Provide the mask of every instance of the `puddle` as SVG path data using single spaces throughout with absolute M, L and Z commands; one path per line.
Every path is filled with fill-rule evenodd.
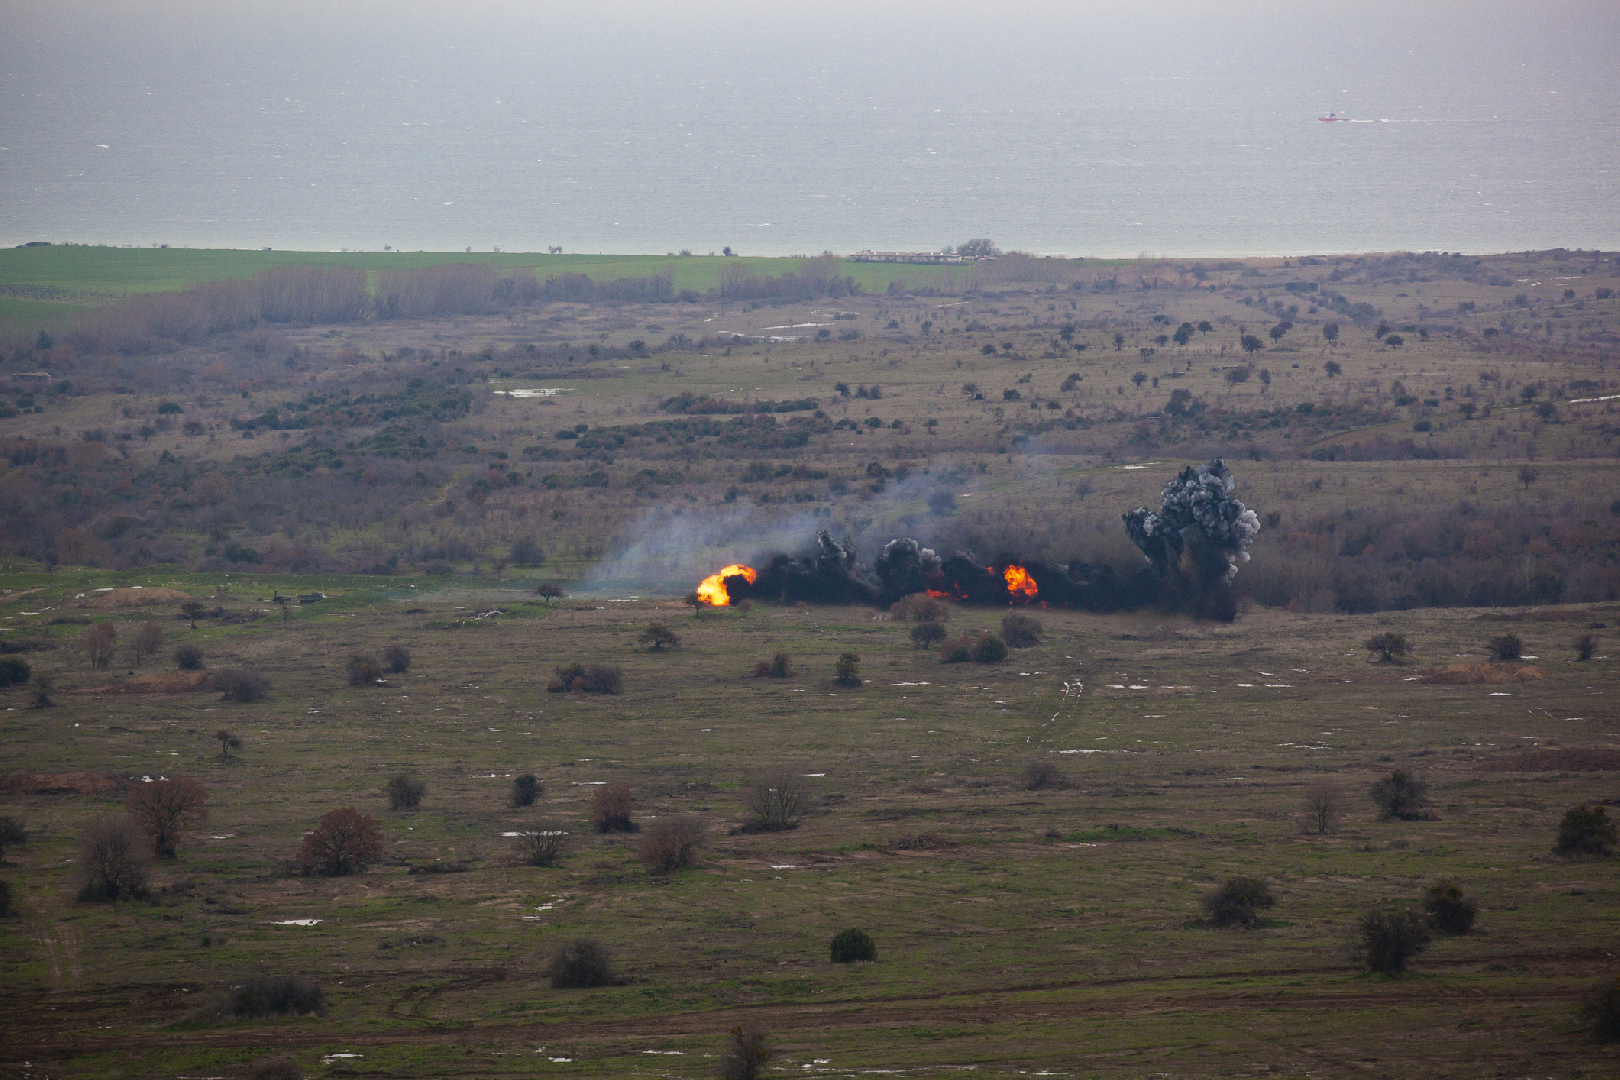
M 281 925 L 312 926 L 320 923 L 324 920 L 317 918 L 299 918 L 272 922 L 271 925 Z

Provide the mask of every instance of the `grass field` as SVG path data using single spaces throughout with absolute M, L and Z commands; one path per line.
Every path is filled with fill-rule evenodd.
M 1428 256 L 1198 265 L 1001 263 L 967 283 L 921 267 L 933 292 L 886 291 L 892 267 L 853 264 L 869 294 L 790 303 L 550 304 L 137 340 L 126 351 L 24 340 L 5 357 L 0 430 L 0 644 L 32 666 L 32 682 L 0 691 L 0 813 L 26 819 L 31 836 L 0 868 L 20 914 L 0 923 L 6 1077 L 244 1077 L 255 1058 L 285 1051 L 314 1076 L 712 1076 L 731 1026 L 757 1025 L 777 1050 L 769 1075 L 1597 1077 L 1620 1061 L 1577 1024 L 1581 994 L 1616 971 L 1616 864 L 1553 857 L 1557 822 L 1571 805 L 1616 799 L 1615 627 L 1620 619 L 1613 257 L 1556 251 L 1460 262 Z M 945 665 L 882 610 L 766 603 L 694 613 L 674 600 L 723 563 L 804 548 L 819 526 L 855 540 L 864 569 L 896 534 L 941 548 L 1137 565 L 1119 520 L 1190 462 L 1224 456 L 1264 529 L 1236 581 L 1243 608 L 1230 626 L 1169 614 L 1037 610 L 1045 640 L 997 665 Z M 795 261 L 50 248 L 0 252 L 3 303 L 78 306 L 321 258 L 377 270 L 448 258 L 618 278 L 673 266 L 677 287 L 707 288 L 724 265 L 778 275 Z M 77 904 L 80 836 L 145 776 L 192 776 L 208 787 L 211 812 L 154 871 L 149 903 Z M 1474 933 L 1437 939 L 1402 978 L 1363 974 L 1347 951 L 1360 916 L 1384 898 L 1407 903 L 1451 877 L 1481 906 Z M 638 822 L 697 813 L 710 838 L 695 868 L 655 875 L 635 858 L 637 838 L 589 830 L 593 791 L 619 779 L 634 786 Z M 347 804 L 377 816 L 388 856 L 356 877 L 304 877 L 292 861 L 321 814 Z M 328 1016 L 221 1022 L 206 1007 L 253 974 L 308 976 L 330 999 Z M 246 667 L 271 681 L 268 700 L 236 705 L 211 692 L 130 692 L 196 644 L 210 673 Z M 744 788 L 774 766 L 799 775 L 813 808 L 795 831 L 745 833 Z M 595 990 L 552 990 L 542 973 L 557 943 L 584 936 L 606 943 L 624 982 Z M 1205 926 L 1200 898 L 1234 874 L 1265 877 L 1278 902 L 1253 931 Z M 1485 661 L 1487 641 L 1508 631 L 1524 639 L 1524 682 L 1431 684 L 1422 671 Z M 1398 767 L 1430 781 L 1432 820 L 1378 821 L 1366 789 Z M 622 667 L 620 696 L 546 692 L 553 668 L 568 661 Z M 551 823 L 571 834 L 561 867 L 521 866 L 510 835 Z M 415 662 L 380 686 L 348 686 L 346 661 L 404 645 Z M 1336 783 L 1346 814 L 1335 832 L 1304 829 L 1304 789 Z M 831 965 L 827 942 L 849 925 L 874 935 L 876 964 Z M 679 412 L 681 396 L 794 405 L 781 414 Z M 391 812 L 382 785 L 404 771 L 428 784 L 420 810 Z M 1408 663 L 1375 664 L 1361 643 L 1388 630 L 1412 641 Z M 94 671 L 79 642 L 107 622 L 120 642 L 107 669 Z M 534 808 L 508 806 L 511 777 L 532 771 L 545 788 Z M 951 631 L 994 629 L 1005 610 L 956 608 Z M 651 653 L 637 638 L 651 620 L 668 623 L 683 645 Z M 159 652 L 138 662 L 130 647 L 143 621 L 163 628 Z M 1022 778 L 1033 762 L 1054 764 L 1064 782 L 1030 791 Z M 140 585 L 156 602 L 115 608 L 104 590 Z M 754 663 L 790 653 L 792 678 L 754 678 Z M 843 652 L 861 656 L 858 689 L 832 681 Z M 226 761 L 213 734 L 224 727 L 245 743 Z M 179 612 L 181 594 L 204 603 L 196 630 Z M 548 605 L 533 590 L 545 580 L 571 594 Z M 42 677 L 56 704 L 32 707 Z

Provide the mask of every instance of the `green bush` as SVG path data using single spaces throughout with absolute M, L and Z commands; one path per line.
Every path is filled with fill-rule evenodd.
M 391 810 L 414 810 L 418 808 L 427 790 L 427 784 L 416 777 L 401 773 L 390 778 L 385 785 L 384 791 L 388 798 Z
M 648 645 L 652 651 L 662 651 L 666 648 L 678 648 L 680 644 L 680 639 L 667 625 L 660 623 L 650 623 L 641 633 L 639 639 L 642 644 Z
M 0 688 L 24 684 L 31 678 L 31 669 L 29 664 L 22 660 L 11 658 L 0 659 Z
M 946 639 L 949 635 L 945 626 L 936 621 L 925 621 L 915 626 L 910 633 L 910 640 L 914 647 L 925 649 L 938 642 Z
M 1581 1008 L 1581 1018 L 1592 1033 L 1600 1039 L 1609 1040 L 1620 1038 L 1620 974 L 1600 983 L 1587 994 Z
M 840 685 L 848 687 L 859 687 L 862 683 L 858 669 L 860 657 L 852 652 L 845 652 L 836 660 L 834 681 Z
M 1000 638 L 992 634 L 985 633 L 980 635 L 975 643 L 972 654 L 973 661 L 977 663 L 997 663 L 1005 660 L 1008 655 L 1008 648 L 1006 643 Z
M 1594 856 L 1605 857 L 1613 853 L 1617 840 L 1616 823 L 1608 818 L 1604 805 L 1590 806 L 1584 803 L 1568 810 L 1561 820 L 1554 850 L 1556 854 L 1568 857 Z
M 1044 628 L 1041 622 L 1033 617 L 1017 614 L 1008 614 L 1001 619 L 1002 637 L 1008 647 L 1023 648 L 1039 645 Z
M 611 985 L 614 981 L 608 948 L 593 939 L 579 938 L 559 946 L 553 954 L 545 973 L 553 989 L 591 988 Z
M 360 655 L 350 656 L 346 663 L 346 673 L 349 686 L 363 686 L 376 685 L 382 674 L 381 664 L 373 657 Z
M 1040 790 L 1046 788 L 1058 788 L 1064 786 L 1064 778 L 1060 770 L 1050 760 L 1038 759 L 1029 764 L 1021 775 L 1021 782 L 1025 790 Z
M 873 962 L 876 958 L 875 943 L 869 934 L 859 928 L 851 928 L 838 932 L 830 942 L 830 959 L 832 963 Z
M 1005 660 L 1008 654 L 1007 644 L 995 635 L 980 631 L 976 636 L 964 635 L 945 642 L 941 648 L 941 663 L 960 663 L 964 662 L 993 663 Z
M 1394 770 L 1391 775 L 1376 782 L 1371 787 L 1369 793 L 1372 800 L 1378 808 L 1381 821 L 1396 818 L 1403 820 L 1419 820 L 1422 816 L 1424 807 L 1428 804 L 1426 784 L 1423 780 L 1402 770 Z
M 512 785 L 511 802 L 512 807 L 524 807 L 532 805 L 542 790 L 541 785 L 533 774 L 525 774 L 515 778 Z
M 239 703 L 252 703 L 264 700 L 269 696 L 270 684 L 263 676 L 245 669 L 237 669 L 216 674 L 211 680 L 213 687 L 222 692 L 222 700 Z
M 1238 876 L 1227 879 L 1222 885 L 1205 894 L 1201 904 L 1213 925 L 1221 927 L 1232 926 L 1254 927 L 1261 922 L 1260 910 L 1274 906 L 1275 901 L 1264 881 L 1255 877 Z
M 174 657 L 176 665 L 179 670 L 190 671 L 202 670 L 204 654 L 202 649 L 195 645 L 182 645 L 176 649 Z
M 1455 881 L 1442 880 L 1429 888 L 1424 896 L 1423 905 L 1429 926 L 1438 932 L 1452 934 L 1466 933 L 1472 928 L 1477 916 L 1477 904 L 1465 897 L 1460 887 Z
M 327 1008 L 324 992 L 317 984 L 306 978 L 295 976 L 255 976 L 227 992 L 221 1011 L 224 1016 L 243 1018 L 260 1018 L 285 1015 L 325 1015 Z
M 1358 962 L 1370 972 L 1396 975 L 1404 971 L 1430 941 L 1423 919 L 1417 911 L 1406 908 L 1386 905 L 1370 910 L 1359 922 L 1357 940 L 1353 951 Z
M 589 666 L 576 663 L 568 663 L 556 667 L 552 678 L 545 687 L 549 692 L 558 693 L 564 692 L 618 694 L 622 691 L 622 670 L 616 666 L 594 664 Z
M 1364 643 L 1364 648 L 1377 656 L 1380 662 L 1397 662 L 1409 652 L 1410 646 L 1402 633 L 1386 632 L 1368 638 Z
M 1596 646 L 1596 639 L 1589 633 L 1576 639 L 1573 644 L 1577 662 L 1589 662 L 1593 657 Z
M 1522 642 L 1516 635 L 1506 634 L 1491 639 L 1488 645 L 1488 652 L 1492 661 L 1506 662 L 1520 659 L 1522 655 Z

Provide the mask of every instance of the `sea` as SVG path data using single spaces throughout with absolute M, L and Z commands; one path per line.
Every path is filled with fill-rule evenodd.
M 731 3 L 189 3 L 5 0 L 0 14 L 0 242 L 332 250 L 534 251 L 783 255 L 937 249 L 984 237 L 1009 250 L 1077 257 L 1305 255 L 1396 250 L 1494 252 L 1550 247 L 1620 249 L 1620 6 L 1611 2 L 1254 4 Z

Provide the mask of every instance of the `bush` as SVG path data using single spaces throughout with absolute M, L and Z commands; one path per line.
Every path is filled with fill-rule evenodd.
M 1308 785 L 1303 794 L 1302 805 L 1307 829 L 1322 835 L 1334 830 L 1343 813 L 1343 793 L 1337 784 L 1326 781 L 1319 781 Z
M 965 634 L 955 639 L 947 641 L 941 646 L 941 658 L 943 663 L 975 662 L 980 663 L 995 663 L 1006 659 L 1008 652 L 1005 642 L 989 632 L 981 632 L 975 636 Z
M 349 686 L 376 685 L 382 674 L 382 667 L 376 659 L 369 656 L 353 655 L 346 662 L 346 673 Z
M 0 881 L 0 918 L 11 918 L 15 913 L 10 886 L 5 881 Z
M 1371 786 L 1369 794 L 1378 809 L 1381 821 L 1396 818 L 1403 820 L 1419 820 L 1422 816 L 1424 807 L 1428 804 L 1426 782 L 1402 770 L 1394 770 L 1390 776 L 1377 781 Z
M 256 673 L 243 669 L 237 669 L 220 673 L 212 677 L 212 686 L 222 692 L 222 701 L 241 703 L 252 703 L 264 700 L 269 696 L 270 685 L 267 679 Z
M 1491 639 L 1487 647 L 1490 658 L 1494 661 L 1503 662 L 1518 660 L 1522 655 L 1522 642 L 1516 635 L 1506 634 Z
M 549 692 L 558 693 L 564 692 L 617 694 L 622 691 L 622 670 L 616 666 L 569 663 L 557 666 L 546 688 Z
M 92 824 L 81 842 L 79 864 L 82 877 L 77 899 L 82 902 L 116 902 L 121 899 L 143 899 L 148 893 L 148 873 L 139 832 L 135 824 L 125 816 L 107 816 Z
M 1409 645 L 1403 634 L 1386 632 L 1368 638 L 1364 643 L 1364 648 L 1377 656 L 1379 662 L 1397 662 L 1409 652 Z
M 1426 891 L 1423 904 L 1429 927 L 1441 933 L 1456 934 L 1466 933 L 1472 928 L 1477 916 L 1477 904 L 1465 897 L 1459 885 L 1452 880 L 1441 880 Z
M 1573 645 L 1577 662 L 1587 662 L 1591 660 L 1594 654 L 1596 646 L 1596 640 L 1592 635 L 1587 634 L 1576 639 Z
M 111 622 L 104 622 L 92 626 L 80 637 L 79 646 L 89 660 L 93 669 L 102 670 L 109 666 L 116 643 L 117 635 L 116 629 Z
M 633 790 L 630 784 L 616 781 L 597 788 L 593 797 L 591 822 L 598 833 L 617 832 L 636 832 L 640 828 L 631 819 L 633 800 Z
M 808 792 L 802 778 L 789 769 L 772 769 L 763 774 L 744 790 L 743 803 L 754 816 L 754 821 L 745 826 L 746 831 L 784 831 L 796 828 L 802 818 L 808 803 Z
M 610 985 L 615 981 L 612 974 L 609 952 L 604 945 L 592 939 L 581 938 L 558 946 L 547 966 L 545 974 L 554 989 L 590 988 Z
M 51 695 L 54 690 L 54 682 L 49 675 L 43 675 L 34 680 L 34 687 L 31 697 L 32 707 L 37 709 L 48 708 L 55 705 Z
M 1429 942 L 1423 919 L 1415 910 L 1385 905 L 1368 912 L 1360 921 L 1357 940 L 1353 951 L 1357 962 L 1371 972 L 1395 975 L 1404 971 Z
M 221 760 L 229 760 L 231 750 L 241 748 L 243 744 L 242 740 L 227 729 L 218 729 L 213 738 L 221 743 Z
M 566 593 L 558 584 L 551 582 L 544 582 L 535 587 L 535 594 L 545 600 L 548 605 L 552 599 L 565 597 Z
M 532 805 L 543 790 L 540 783 L 533 774 L 525 774 L 513 779 L 511 795 L 511 806 L 516 807 L 524 807 Z
M 832 938 L 830 945 L 830 959 L 832 963 L 874 962 L 876 958 L 875 943 L 869 934 L 859 928 L 851 928 L 841 931 Z
M 909 620 L 919 622 L 946 622 L 950 616 L 950 608 L 944 601 L 925 592 L 920 592 L 905 596 L 891 606 L 889 610 L 892 617 L 902 621 Z
M 184 671 L 194 671 L 203 669 L 204 650 L 195 645 L 182 645 L 175 650 L 174 657 L 177 668 Z
M 730 1030 L 728 1048 L 719 1065 L 720 1080 L 758 1080 L 772 1054 L 766 1045 L 766 1036 L 761 1032 L 738 1025 Z
M 24 661 L 12 658 L 0 659 L 0 688 L 25 684 L 31 676 L 31 666 Z
M 648 870 L 658 873 L 672 873 L 695 863 L 697 854 L 706 840 L 706 824 L 695 815 L 681 814 L 659 819 L 651 826 L 638 844 L 636 855 L 638 859 Z
M 411 652 L 406 648 L 395 643 L 385 648 L 383 654 L 383 665 L 388 673 L 401 674 L 408 671 L 412 662 Z
M 27 845 L 27 831 L 23 821 L 8 815 L 0 815 L 0 863 L 4 863 L 5 853 L 8 848 L 23 847 Z
M 380 832 L 374 818 L 349 807 L 343 807 L 324 814 L 315 830 L 304 837 L 301 852 L 301 861 L 306 872 L 324 876 L 342 876 L 363 871 L 367 865 L 382 858 L 384 853 Z
M 835 663 L 835 673 L 834 680 L 837 684 L 848 687 L 859 687 L 862 683 L 858 669 L 860 657 L 852 652 L 844 652 Z
M 306 1073 L 289 1057 L 278 1057 L 260 1059 L 254 1062 L 247 1076 L 247 1080 L 306 1080 Z
M 548 825 L 534 831 L 524 833 L 518 838 L 517 845 L 520 857 L 525 865 L 547 867 L 558 865 L 566 849 L 567 833 L 559 828 Z
M 221 1010 L 222 1015 L 240 1018 L 259 1018 L 288 1015 L 325 1015 L 327 1008 L 326 998 L 321 988 L 311 980 L 296 976 L 255 976 L 227 992 Z
M 1264 881 L 1255 877 L 1238 876 L 1227 879 L 1224 884 L 1206 894 L 1201 902 L 1212 924 L 1220 927 L 1235 926 L 1252 927 L 1261 923 L 1260 909 L 1271 908 L 1275 901 Z
M 788 653 L 778 651 L 769 662 L 761 662 L 756 669 L 757 676 L 782 679 L 792 676 L 791 659 Z
M 910 639 L 914 647 L 924 649 L 928 648 L 935 643 L 944 640 L 949 636 L 946 627 L 939 622 L 933 621 L 921 622 L 910 631 Z
M 1058 788 L 1064 786 L 1064 776 L 1052 761 L 1041 759 L 1035 759 L 1021 773 L 1021 781 L 1025 790 L 1040 790 L 1046 788 Z
M 1554 852 L 1559 855 L 1569 857 L 1593 856 L 1605 857 L 1611 854 L 1616 846 L 1617 834 L 1615 822 L 1609 819 L 1603 805 L 1589 806 L 1584 803 L 1568 810 L 1561 820 Z
M 650 623 L 642 632 L 639 637 L 641 643 L 649 646 L 652 651 L 663 651 L 666 647 L 673 648 L 679 648 L 680 640 L 678 636 L 663 623 Z
M 145 621 L 138 626 L 131 642 L 131 647 L 137 662 L 149 656 L 154 655 L 163 642 L 163 629 L 157 622 Z
M 427 784 L 416 777 L 402 773 L 390 778 L 385 785 L 384 791 L 388 798 L 391 810 L 414 810 L 418 808 L 427 790 Z
M 206 819 L 208 794 L 205 786 L 190 778 L 179 777 L 134 785 L 125 801 L 125 808 L 131 819 L 141 827 L 150 840 L 153 854 L 159 857 L 173 857 L 183 828 Z
M 1008 647 L 1023 648 L 1038 645 L 1044 628 L 1041 622 L 1033 617 L 1016 614 L 1008 614 L 1001 619 L 1002 637 Z
M 1594 1036 L 1606 1040 L 1620 1038 L 1620 974 L 1600 983 L 1588 992 L 1580 1010 L 1581 1019 Z

